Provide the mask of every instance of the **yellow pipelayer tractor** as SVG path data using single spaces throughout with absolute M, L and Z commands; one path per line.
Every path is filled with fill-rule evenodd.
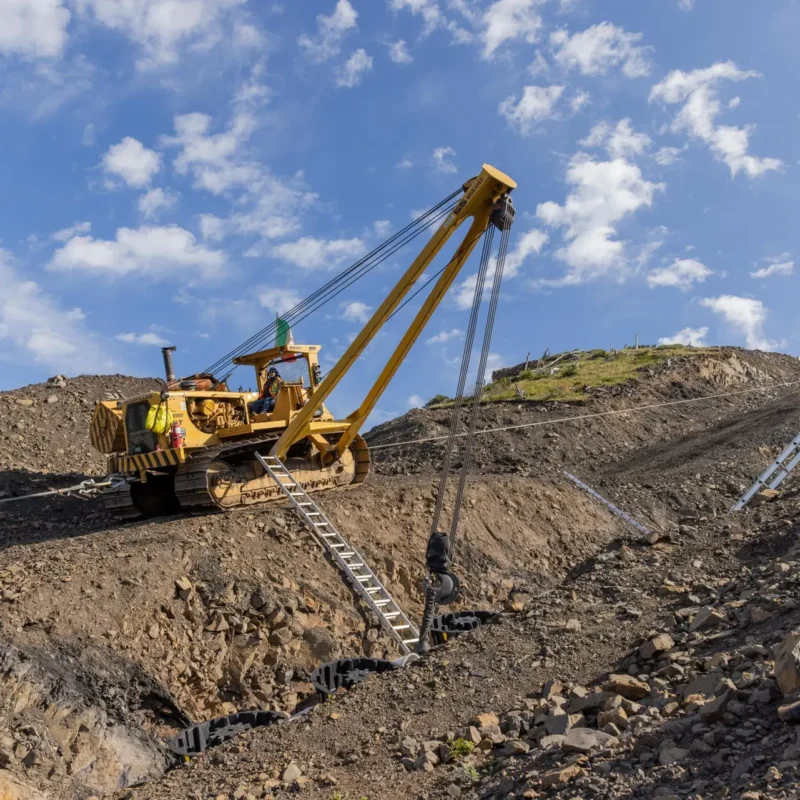
M 229 391 L 225 382 L 214 379 L 212 370 L 189 379 L 175 380 L 170 349 L 164 351 L 167 379 L 162 390 L 119 402 L 103 401 L 96 406 L 89 434 L 94 447 L 108 456 L 108 473 L 121 479 L 103 494 L 106 507 L 122 520 L 153 516 L 179 510 L 230 509 L 281 499 L 280 490 L 255 458 L 256 452 L 278 456 L 308 492 L 362 483 L 369 472 L 370 452 L 358 432 L 479 241 L 492 224 L 503 230 L 514 219 L 510 193 L 517 183 L 498 170 L 485 164 L 479 175 L 317 292 L 285 316 L 293 322 L 299 321 L 416 236 L 442 222 L 406 272 L 330 372 L 321 380 L 317 345 L 284 344 L 237 355 L 220 362 L 254 367 L 259 394 Z M 433 279 L 436 283 L 359 408 L 344 419 L 335 419 L 323 404 L 385 322 L 408 300 L 407 295 L 459 226 L 471 217 L 469 229 L 450 261 Z M 270 368 L 276 368 L 282 380 L 271 409 L 257 414 L 248 407 L 263 392 Z M 146 425 L 148 418 L 160 420 L 159 433 Z M 245 344 L 259 341 L 258 334 Z M 266 336 L 274 338 L 274 328 Z

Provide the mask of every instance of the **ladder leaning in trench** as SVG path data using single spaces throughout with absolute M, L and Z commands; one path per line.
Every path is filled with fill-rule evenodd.
M 420 638 L 417 629 L 375 574 L 369 567 L 363 557 L 344 537 L 313 501 L 300 483 L 295 480 L 286 466 L 275 456 L 262 456 L 256 452 L 256 457 L 266 471 L 280 487 L 308 528 L 332 557 L 354 589 L 367 604 L 378 619 L 383 629 L 396 643 L 404 655 L 410 654 Z

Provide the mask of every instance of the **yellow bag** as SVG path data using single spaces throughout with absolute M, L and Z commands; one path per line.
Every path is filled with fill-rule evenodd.
M 151 406 L 148 412 L 145 425 L 146 429 L 157 434 L 166 434 L 169 430 L 173 421 L 173 416 L 165 404 L 160 404 L 157 406 Z

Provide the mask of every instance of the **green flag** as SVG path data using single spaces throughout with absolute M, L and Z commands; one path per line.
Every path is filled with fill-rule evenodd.
M 293 344 L 293 339 L 289 323 L 279 317 L 277 320 L 276 331 L 277 329 L 276 338 L 276 346 L 280 347 Z

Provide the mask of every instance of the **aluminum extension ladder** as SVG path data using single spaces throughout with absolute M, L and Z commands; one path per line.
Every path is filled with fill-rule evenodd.
M 384 630 L 396 643 L 404 655 L 409 655 L 420 637 L 417 629 L 366 563 L 364 558 L 341 534 L 313 501 L 300 484 L 295 480 L 286 466 L 275 456 L 262 456 L 256 452 L 256 457 L 267 472 L 281 488 L 309 529 L 331 555 L 350 583 L 374 613 Z
M 764 472 L 750 488 L 731 508 L 730 512 L 739 511 L 745 507 L 754 495 L 766 488 L 773 490 L 777 488 L 800 462 L 800 435 L 799 433 L 778 457 Z

